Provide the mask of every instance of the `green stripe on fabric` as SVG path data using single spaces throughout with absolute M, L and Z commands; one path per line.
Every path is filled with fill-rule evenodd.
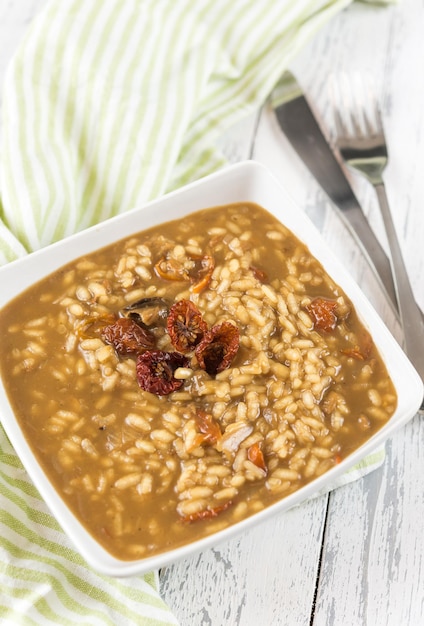
M 8 623 L 17 626 L 24 625 L 23 621 L 19 618 L 22 618 L 22 612 L 0 604 L 0 618 L 3 618 L 4 620 L 8 619 Z M 25 626 L 40 626 L 39 620 L 34 621 L 31 617 L 25 616 Z
M 2 445 L 1 439 L 6 436 L 6 435 L 2 427 L 0 425 L 0 456 L 1 462 L 15 469 L 22 469 L 22 463 L 16 455 L 11 448 L 10 452 L 6 452 Z
M 48 581 L 61 604 L 67 611 L 74 614 L 72 619 L 63 618 L 63 616 L 54 623 L 62 624 L 68 626 L 74 626 L 76 618 L 80 624 L 80 617 L 87 616 L 87 608 L 78 601 L 74 599 L 57 579 L 53 577 L 49 577 Z M 39 571 L 32 571 L 28 568 L 19 568 L 13 567 L 11 573 L 16 581 L 24 582 L 30 585 L 36 585 L 41 583 Z M 90 607 L 90 618 L 100 620 L 106 624 L 114 626 L 113 621 L 109 618 L 105 612 L 98 609 L 94 609 Z M 53 612 L 42 597 L 33 601 L 33 604 L 39 612 L 46 616 L 49 610 L 52 615 Z M 28 587 L 28 595 L 32 595 L 31 587 Z
M 2 195 L 3 205 L 7 202 L 9 206 L 16 210 L 12 211 L 14 218 L 12 222 L 4 210 L 3 215 L 3 220 L 6 226 L 10 228 L 14 235 L 19 239 L 26 250 L 31 251 L 32 247 L 28 236 L 25 231 L 26 223 L 24 213 L 21 212 L 20 201 L 15 180 L 13 173 L 15 165 L 13 161 L 13 149 L 8 150 L 9 147 L 16 138 L 12 131 L 12 123 L 4 127 L 2 131 L 3 135 L 3 152 L 10 152 L 11 159 L 3 159 L 2 164 Z M 5 117 L 8 117 L 7 112 L 10 108 L 9 99 L 5 99 L 3 103 L 3 109 L 5 113 Z M 13 119 L 12 113 L 9 117 Z M 5 191 L 7 185 L 7 196 Z
M 153 123 L 150 127 L 148 139 L 143 147 L 145 155 L 148 159 L 150 154 L 154 154 L 158 149 L 157 142 L 161 128 L 165 121 L 165 116 L 170 116 L 175 120 L 177 107 L 173 106 L 169 107 L 169 100 L 166 98 L 160 98 L 159 91 L 166 95 L 167 90 L 166 85 L 167 76 L 165 70 L 170 67 L 166 65 L 166 55 L 162 52 L 161 63 L 158 67 L 158 59 L 152 64 L 147 79 L 153 81 L 153 75 L 160 76 L 162 81 L 159 87 L 155 89 L 158 98 L 157 103 L 157 114 Z M 114 202 L 117 203 L 119 197 L 125 196 L 126 188 L 132 184 L 128 179 L 128 172 L 131 168 L 131 162 L 133 159 L 133 147 L 129 143 L 123 158 L 123 166 L 117 182 L 114 194 Z M 173 15 L 173 19 L 165 22 L 172 29 L 169 33 L 164 31 L 163 36 L 175 41 L 179 39 L 180 31 L 186 18 L 184 8 L 181 4 L 179 11 L 174 10 Z M 169 162 L 170 146 L 164 146 L 161 152 L 165 169 Z M 152 197 L 151 191 L 147 196 Z
M 358 472 L 367 467 L 377 466 L 381 464 L 385 457 L 385 451 L 383 447 L 375 452 L 368 455 L 362 461 L 355 465 L 350 468 L 346 473 L 350 474 Z
M 41 617 L 53 624 L 59 624 L 65 626 L 75 626 L 75 617 L 72 619 L 68 619 L 54 611 L 53 611 L 44 597 L 37 598 L 39 599 L 34 598 L 31 605 L 34 607 Z M 9 596 L 11 598 L 15 598 L 21 600 L 32 600 L 31 596 L 35 595 L 31 588 L 18 588 L 15 586 L 8 586 L 2 585 L 2 593 Z M 81 612 L 79 613 L 82 615 L 85 613 Z M 9 619 L 12 615 L 8 615 Z
M 77 615 L 83 616 L 88 609 L 81 602 L 81 595 L 78 595 L 79 601 L 72 596 L 72 588 L 65 588 L 63 584 L 59 582 L 58 578 L 53 576 L 48 576 L 48 581 L 61 604 L 69 611 L 75 614 L 75 619 Z M 37 584 L 42 582 L 39 569 L 33 570 L 28 567 L 18 567 L 13 565 L 9 567 L 9 574 L 14 580 L 31 584 Z M 104 612 L 98 609 L 91 609 L 90 613 L 91 617 L 109 621 Z M 88 593 L 90 598 L 95 596 L 91 595 L 91 588 L 87 586 L 87 589 L 78 589 L 79 592 Z M 106 605 L 110 605 L 107 595 L 100 599 L 99 595 L 96 599 L 103 603 L 106 598 Z M 22 558 L 28 558 L 26 551 Z M 67 576 L 67 582 L 73 583 Z M 126 610 L 123 611 L 126 615 Z M 13 554 L 13 547 L 11 550 Z
M 38 491 L 30 481 L 26 479 L 21 479 L 14 476 L 11 476 L 7 473 L 0 470 L 0 477 L 12 488 L 16 487 L 20 491 L 34 499 L 41 501 L 43 501 Z M 7 489 L 5 485 L 5 490 Z
M 143 596 L 139 589 L 128 584 L 128 582 L 124 583 L 119 579 L 114 579 L 113 584 L 115 589 L 119 591 L 122 595 L 131 600 L 139 603 L 141 598 L 144 604 L 148 604 L 148 605 L 159 609 L 164 608 L 164 602 L 157 595 L 149 595 L 146 591 Z M 154 590 L 157 590 L 154 572 L 149 573 L 144 575 L 145 582 L 151 585 Z
M 125 121 L 126 125 L 131 121 L 134 128 L 133 135 L 121 151 L 122 140 L 118 138 L 118 144 L 120 159 L 119 164 L 114 154 L 111 160 L 110 176 L 108 178 L 115 182 L 112 189 L 110 182 L 105 188 L 108 198 L 103 200 L 108 202 L 110 211 L 115 213 L 123 211 L 122 200 L 125 195 L 127 186 L 133 184 L 132 180 L 138 179 L 139 189 L 143 186 L 148 187 L 150 174 L 152 170 L 151 165 L 156 160 L 149 156 L 155 153 L 155 148 L 153 135 L 155 123 L 147 123 L 153 111 L 151 103 L 147 108 L 146 116 L 142 116 L 142 110 L 132 110 L 127 112 L 128 116 Z M 146 68 L 142 78 L 147 84 L 151 83 L 152 87 L 147 94 L 140 94 L 141 102 L 156 102 L 154 111 L 156 120 L 161 120 L 161 111 L 160 104 L 154 99 L 159 88 L 165 96 L 167 89 L 163 68 L 160 61 L 166 54 L 166 45 L 155 54 L 154 40 L 149 37 L 148 52 L 151 56 L 147 65 L 143 59 Z M 177 30 L 183 17 L 181 14 L 184 8 L 181 4 L 176 4 L 170 9 L 171 13 L 168 20 L 164 19 L 163 13 L 167 6 L 158 4 L 155 8 L 154 19 L 154 27 L 151 36 L 156 35 L 165 43 L 172 37 L 170 31 L 176 35 Z M 138 172 L 134 172 L 135 165 L 141 161 L 146 163 L 147 167 Z M 144 128 L 145 138 L 141 147 L 137 146 L 137 139 Z M 167 157 L 166 152 L 162 152 L 162 167 L 166 169 Z M 132 64 L 132 72 L 131 83 L 135 76 L 137 66 Z M 98 218 L 104 217 L 104 208 L 100 205 L 99 209 L 102 213 L 97 213 Z M 170 107 L 169 115 L 173 116 L 172 107 Z
M 68 561 L 77 565 L 85 565 L 84 561 L 78 552 L 70 548 L 64 548 L 64 546 L 44 537 L 39 535 L 36 531 L 31 529 L 16 517 L 4 510 L 2 510 L 0 519 L 1 523 L 10 528 L 15 534 L 20 536 L 31 542 L 34 546 L 38 546 L 44 550 L 48 551 L 53 555 L 65 558 Z M 7 539 L 0 536 L 0 542 Z
M 51 112 L 49 119 L 44 115 L 44 125 L 37 128 L 37 143 L 40 153 L 40 159 L 43 164 L 50 183 L 50 196 L 41 227 L 40 237 L 43 244 L 58 240 L 74 231 L 75 218 L 71 209 L 74 201 L 73 156 L 69 151 L 70 141 L 65 142 L 69 137 L 69 108 L 73 107 L 74 99 L 68 91 L 66 104 L 60 96 L 63 91 L 64 81 L 72 83 L 73 69 L 67 67 L 68 71 L 65 76 L 58 76 L 56 71 L 51 76 L 49 85 L 46 89 L 49 108 Z M 38 77 L 34 76 L 33 81 L 36 86 L 38 80 L 46 80 L 45 74 L 48 74 L 49 50 L 52 46 L 55 50 L 55 68 L 61 67 L 64 63 L 64 58 L 69 31 L 78 30 L 78 21 L 73 18 L 76 2 L 68 4 L 67 11 L 55 29 L 45 31 L 45 52 L 43 61 L 38 68 L 39 73 Z M 90 26 L 88 24 L 79 34 L 80 39 L 85 35 L 89 37 Z M 45 94 L 40 90 L 35 90 L 39 107 L 43 106 L 40 96 Z M 91 12 L 92 20 L 96 19 L 94 8 Z M 47 137 L 52 138 L 48 143 Z
M 40 132 L 44 125 L 49 123 L 50 137 L 52 129 L 50 123 L 54 120 L 46 120 L 46 116 L 40 114 L 46 104 L 44 92 L 33 88 L 33 86 L 46 81 L 47 76 L 44 71 L 46 58 L 50 52 L 48 29 L 48 24 L 60 18 L 59 10 L 54 11 L 54 4 L 50 11 L 46 12 L 40 27 L 40 42 L 36 47 L 36 53 L 31 56 L 31 64 L 26 64 L 22 74 L 22 79 L 29 87 L 34 100 L 27 103 L 27 110 L 35 110 L 35 118 L 41 119 L 43 123 L 37 124 L 29 128 L 25 135 L 25 141 L 29 141 L 33 135 L 33 147 L 36 169 L 31 175 L 30 183 L 33 187 L 33 198 L 34 206 L 33 211 L 37 218 L 39 245 L 42 246 L 48 216 L 51 211 L 51 197 L 55 192 L 55 185 L 51 170 L 57 166 L 57 158 L 49 162 L 45 156 L 46 142 L 40 141 Z M 37 174 L 42 169 L 45 185 L 50 191 L 50 201 L 46 197 L 46 205 L 43 201 L 44 195 L 41 188 L 43 182 Z M 60 45 L 58 38 L 55 43 Z M 59 30 L 55 28 L 52 32 Z M 41 94 L 44 96 L 42 101 Z
M 60 527 L 53 516 L 39 511 L 35 509 L 28 504 L 28 500 L 18 494 L 17 490 L 24 494 L 42 502 L 42 500 L 38 492 L 31 483 L 21 480 L 11 479 L 0 470 L 0 477 L 10 485 L 9 490 L 5 485 L 0 482 L 0 494 L 12 502 L 26 514 L 30 520 L 44 525 L 55 530 L 60 530 Z M 2 518 L 2 512 L 0 508 L 0 521 Z
M 127 123 L 127 115 L 124 119 L 121 113 L 126 112 L 128 102 L 123 102 L 124 108 L 120 107 L 120 115 L 116 116 L 109 128 L 105 128 L 102 138 L 104 143 L 106 144 L 105 149 L 107 156 L 104 167 L 106 178 L 103 182 L 103 187 L 98 183 L 102 181 L 93 180 L 91 185 L 85 188 L 83 197 L 84 205 L 88 207 L 91 221 L 95 223 L 117 212 L 116 208 L 112 208 L 112 201 L 109 196 L 108 185 L 109 178 L 115 176 L 115 171 L 118 165 L 113 166 L 116 156 L 116 148 L 121 137 L 123 128 Z M 132 60 L 123 77 L 122 82 L 131 96 L 134 87 L 132 85 L 134 75 L 142 58 L 145 63 L 146 59 L 143 56 L 143 43 L 145 47 L 148 43 L 140 40 L 134 49 L 132 55 Z M 131 28 L 125 38 L 125 34 L 122 35 L 124 55 L 129 54 L 128 47 L 135 44 L 132 40 L 137 27 L 136 13 Z M 119 165 L 120 170 L 125 170 L 127 166 L 124 159 Z M 154 48 L 151 42 L 149 49 L 152 56 L 154 55 Z M 130 147 L 134 150 L 134 145 L 130 142 Z M 119 80 L 116 76 L 114 80 Z M 110 104 L 105 102 L 105 106 Z M 112 80 L 109 76 L 108 80 Z M 115 186 L 119 187 L 119 183 Z M 137 132 L 135 128 L 134 133 Z
M 195 93 L 189 94 L 197 101 L 200 97 L 202 87 L 212 68 L 208 51 L 203 44 L 196 52 L 194 61 L 195 65 L 193 74 L 194 78 Z M 174 107 L 176 120 L 180 119 L 187 120 L 187 104 L 184 99 L 176 100 Z M 151 190 L 151 198 L 155 198 L 161 194 L 166 188 L 163 177 L 157 177 L 156 181 Z M 212 33 L 218 29 L 222 16 L 220 12 L 216 11 L 211 21 L 209 15 L 208 26 Z M 174 145 L 174 150 L 170 160 L 170 166 L 175 167 L 179 154 Z M 194 25 L 196 27 L 199 23 L 203 24 L 205 17 L 204 12 L 200 12 Z M 134 189 L 130 206 L 136 205 L 136 189 Z M 192 108 L 195 105 L 191 102 L 189 102 Z M 183 136 L 180 140 L 183 141 Z
M 111 11 L 107 20 L 103 26 L 101 35 L 98 36 L 96 50 L 93 60 L 93 67 L 96 68 L 102 55 L 103 55 L 111 33 L 115 26 L 115 23 L 119 14 L 119 10 Z M 89 172 L 82 195 L 82 200 L 84 207 L 88 204 L 87 200 L 91 194 L 96 183 L 96 179 L 98 174 L 93 168 L 88 167 Z M 90 109 L 97 110 L 93 103 L 102 95 L 99 89 L 97 81 L 93 81 L 87 90 L 86 104 L 87 106 L 87 113 L 89 114 Z M 80 150 L 86 157 L 91 154 L 95 147 L 89 143 L 89 132 L 86 133 L 81 139 L 80 146 Z M 101 128 L 101 123 L 97 118 L 96 122 Z
M 31 206 L 31 210 L 35 227 L 34 237 L 29 246 L 31 250 L 39 246 L 38 240 L 39 226 L 42 222 L 42 217 L 40 197 L 38 189 L 37 178 L 34 173 L 32 157 L 28 149 L 29 147 L 31 151 L 31 138 L 34 127 L 34 122 L 32 122 L 33 102 L 28 96 L 25 84 L 25 78 L 31 67 L 37 66 L 43 53 L 43 39 L 41 36 L 41 42 L 39 46 L 34 46 L 34 38 L 27 38 L 23 50 L 20 64 L 17 66 L 15 74 L 17 98 L 15 102 L 22 124 L 17 126 L 17 139 L 19 146 L 19 153 L 15 152 L 15 158 L 19 158 L 19 163 L 22 177 L 26 182 L 31 194 L 26 200 Z M 40 30 L 41 20 L 35 23 L 35 28 Z M 25 222 L 22 226 L 25 232 L 27 227 Z M 54 19 L 56 12 L 51 16 Z
M 63 103 L 58 102 L 59 95 L 67 97 L 64 115 L 66 122 L 66 130 L 68 138 L 71 139 L 72 129 L 77 125 L 81 126 L 81 131 L 77 139 L 77 153 L 76 157 L 80 167 L 83 166 L 83 172 L 90 171 L 89 177 L 95 175 L 91 167 L 85 167 L 89 150 L 87 130 L 84 125 L 83 120 L 78 116 L 81 112 L 79 102 L 75 102 L 73 97 L 74 87 L 81 73 L 86 70 L 82 63 L 84 51 L 92 44 L 91 40 L 93 29 L 99 19 L 99 6 L 92 2 L 92 8 L 85 16 L 84 25 L 78 36 L 74 53 L 72 78 L 69 91 L 63 95 L 61 83 L 52 84 L 52 90 L 57 87 L 51 94 L 52 101 L 56 103 L 56 108 L 63 107 Z M 62 219 L 58 220 L 54 234 L 53 240 L 60 239 L 65 234 L 70 234 L 69 223 L 71 215 L 68 210 L 62 213 Z M 97 56 L 102 52 L 107 44 L 107 40 L 116 18 L 115 13 L 111 11 L 100 38 L 100 52 L 97 48 Z M 80 12 L 89 4 L 77 0 L 74 4 L 73 10 L 75 14 L 74 19 L 79 23 L 81 16 Z M 85 101 L 85 109 L 87 117 L 91 111 L 90 101 L 93 97 L 93 93 L 96 83 L 91 90 L 87 89 Z M 63 39 L 67 41 L 65 20 L 64 26 Z M 72 224 L 76 224 L 76 216 L 72 214 Z M 62 47 L 62 58 L 66 48 Z M 102 11 L 105 11 L 107 4 L 106 2 Z M 81 53 L 81 58 L 74 57 Z M 97 63 L 93 61 L 93 68 Z M 80 97 L 77 90 L 77 97 Z
M 246 113 L 266 98 L 269 92 L 278 79 L 284 68 L 281 64 L 281 60 L 287 59 L 288 49 L 293 46 L 293 34 L 286 40 L 283 35 L 280 41 L 272 41 L 251 62 L 247 63 L 243 77 L 236 83 L 219 85 L 210 96 L 210 101 L 215 103 L 204 110 L 194 123 L 186 144 L 181 150 L 180 158 L 185 159 L 195 146 L 204 142 L 206 135 L 213 137 L 219 127 L 222 132 L 223 125 L 227 126 L 232 121 L 231 112 L 239 110 L 240 103 L 244 103 L 244 112 Z M 260 30 L 262 38 L 265 42 L 270 42 L 270 34 L 267 29 L 279 21 L 275 18 L 270 22 L 265 22 Z M 272 61 L 269 57 L 271 50 L 273 58 L 280 60 L 275 63 L 272 73 L 263 70 L 264 60 Z M 326 6 L 326 10 L 334 11 L 336 7 L 343 8 L 349 0 L 335 0 L 337 1 Z M 254 50 L 260 49 L 259 38 L 255 45 L 249 38 L 249 49 Z M 304 18 L 298 17 L 299 25 L 305 25 Z M 255 92 L 251 87 L 256 84 Z M 308 28 L 314 23 L 310 21 Z M 213 116 L 209 113 L 213 109 Z
M 214 159 L 214 152 L 212 148 L 204 150 L 199 154 L 195 164 L 191 168 L 187 168 L 181 175 L 178 182 L 182 185 L 186 184 L 198 178 L 200 178 L 216 170 L 216 162 Z
M 62 563 L 60 559 L 49 556 L 41 557 L 33 551 L 20 548 L 10 541 L 3 537 L 0 541 L 3 546 L 8 549 L 11 554 L 22 561 L 31 561 L 35 564 L 40 563 L 57 570 L 72 587 L 80 594 L 78 602 L 71 594 L 71 589 L 63 586 L 56 577 L 50 575 L 49 580 L 57 596 L 68 609 L 78 613 L 83 610 L 80 601 L 84 602 L 84 596 L 96 601 L 100 606 L 103 604 L 124 615 L 136 623 L 140 615 L 115 597 L 96 586 L 91 582 L 89 583 L 71 571 L 66 563 Z M 21 580 L 37 582 L 40 578 L 40 571 L 8 564 L 8 570 L 9 576 Z M 157 605 L 156 601 L 152 603 L 153 596 L 139 590 L 137 594 L 137 602 L 153 606 Z M 46 542 L 46 546 L 52 554 L 57 554 L 68 561 L 68 554 L 59 554 L 64 550 L 50 542 Z M 16 530 L 14 524 L 23 527 L 14 517 L 8 516 L 8 526 Z M 102 613 L 91 608 L 92 614 L 101 617 Z M 106 577 L 98 576 L 98 582 L 106 581 Z M 21 536 L 27 536 L 25 530 Z M 32 536 L 32 543 L 37 543 Z M 0 562 L 0 573 L 3 567 Z
M 97 145 L 99 169 L 99 175 L 92 181 L 93 185 L 84 191 L 92 223 L 95 223 L 117 212 L 112 207 L 112 202 L 107 191 L 107 185 L 102 185 L 101 174 L 105 174 L 107 180 L 113 173 L 112 163 L 115 152 L 115 146 L 120 137 L 122 126 L 126 121 L 123 115 L 115 116 L 114 139 L 110 137 L 111 129 L 108 123 L 110 113 L 116 98 L 116 91 L 121 89 L 120 81 L 124 85 L 129 85 L 128 69 L 122 67 L 125 57 L 129 56 L 128 49 L 134 45 L 133 39 L 135 38 L 137 30 L 137 10 L 133 5 L 133 11 L 126 16 L 126 23 L 121 29 L 118 47 L 121 51 L 114 59 L 109 71 L 109 76 L 101 94 L 102 105 L 99 115 L 99 125 L 105 130 L 99 134 L 99 144 Z M 143 42 L 139 40 L 136 48 L 138 54 L 133 53 L 133 70 L 140 61 L 140 57 L 143 53 Z M 121 71 L 125 72 L 121 79 Z M 104 147 L 101 154 L 102 142 Z
M 27 254 L 27 251 L 22 244 L 10 231 L 3 222 L 0 221 L 0 266 L 13 261 Z M 0 210 L 1 208 L 1 202 L 0 204 Z
M 61 545 L 40 536 L 36 531 L 32 531 L 25 526 L 22 522 L 8 512 L 3 511 L 0 518 L 0 522 L 12 529 L 14 533 L 18 534 L 30 541 L 33 545 L 37 545 L 43 548 L 43 550 L 57 557 L 79 565 L 85 566 L 85 563 L 79 553 L 69 548 L 65 548 Z M 50 557 L 45 558 L 26 550 L 22 550 L 22 555 L 26 558 L 43 561 L 55 567 L 64 573 L 70 582 L 80 591 L 84 591 L 85 583 L 82 579 L 75 574 L 69 573 L 62 569 L 62 564 L 56 559 L 51 561 Z M 160 601 L 158 602 L 155 595 L 137 589 L 137 598 L 143 598 L 144 602 L 154 606 L 160 606 Z M 126 585 L 115 579 L 109 579 L 117 589 L 124 590 Z M 96 590 L 99 595 L 98 599 L 104 598 L 102 591 Z M 108 577 L 99 575 L 99 580 L 108 580 Z M 8 539 L 0 536 L 0 544 Z M 90 595 L 93 595 L 94 587 L 90 588 Z

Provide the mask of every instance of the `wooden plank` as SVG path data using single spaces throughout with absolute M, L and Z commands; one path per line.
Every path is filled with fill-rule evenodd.
M 424 466 L 424 425 L 422 419 L 418 417 L 392 439 L 387 446 L 387 458 L 382 468 L 363 479 L 336 491 L 331 495 L 319 590 L 313 624 L 317 626 L 342 623 L 348 626 L 363 624 L 391 626 L 418 626 L 424 624 L 424 537 L 423 530 L 424 508 L 423 484 Z
M 317 565 L 319 556 L 326 506 L 326 497 L 324 496 L 262 523 L 236 539 L 176 564 L 166 569 L 161 579 L 162 594 L 183 626 L 224 625 L 256 626 L 260 624 L 273 625 L 308 626 L 314 594 Z

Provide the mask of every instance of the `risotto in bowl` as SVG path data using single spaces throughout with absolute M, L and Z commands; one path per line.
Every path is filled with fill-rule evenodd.
M 422 398 L 422 384 L 408 360 L 351 278 L 329 251 L 314 227 L 261 165 L 249 162 L 234 166 L 150 204 L 74 236 L 2 269 L 2 284 L 9 285 L 1 296 L 0 325 L 3 340 L 0 361 L 2 422 L 16 450 L 47 504 L 87 561 L 101 572 L 119 576 L 144 572 L 208 546 L 308 497 L 371 451 L 415 414 Z

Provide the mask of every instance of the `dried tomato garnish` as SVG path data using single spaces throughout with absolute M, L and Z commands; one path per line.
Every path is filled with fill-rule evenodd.
M 167 352 L 159 350 L 147 351 L 138 355 L 136 365 L 137 379 L 140 387 L 144 390 L 157 395 L 166 395 L 180 388 L 185 381 L 174 379 L 174 371 L 180 367 L 188 367 L 190 362 L 188 358 L 177 352 Z
M 205 370 L 211 375 L 214 375 L 229 367 L 238 350 L 239 344 L 239 329 L 230 322 L 223 322 L 222 324 L 213 326 L 210 330 L 206 332 L 202 340 L 195 348 L 195 353 L 200 367 Z
M 255 278 L 260 282 L 264 284 L 265 283 L 269 282 L 268 277 L 265 271 L 261 269 L 254 266 L 250 266 L 250 268 L 249 268 L 252 272 Z
M 334 330 L 337 324 L 338 319 L 335 310 L 337 307 L 337 302 L 323 298 L 316 298 L 306 307 L 308 312 L 313 317 L 314 328 L 320 330 L 327 332 Z
M 182 521 L 191 523 L 197 521 L 201 520 L 210 519 L 216 517 L 232 505 L 232 501 L 229 501 L 224 504 L 213 508 L 208 508 L 204 510 L 182 517 Z
M 190 277 L 189 273 L 186 267 L 181 263 L 175 259 L 164 256 L 155 264 L 154 268 L 156 273 L 160 278 L 171 281 L 189 281 Z
M 250 461 L 259 468 L 266 472 L 267 472 L 267 468 L 264 457 L 263 452 L 261 448 L 261 445 L 258 441 L 249 447 L 247 451 L 247 456 Z
M 358 360 L 367 360 L 369 357 L 372 350 L 373 345 L 373 341 L 371 335 L 365 330 L 360 340 L 361 345 L 356 345 L 352 347 L 341 350 L 341 352 L 349 357 L 354 358 Z
M 184 353 L 193 349 L 200 341 L 203 337 L 207 329 L 207 324 L 203 319 L 200 311 L 190 300 L 180 300 L 173 305 L 169 312 L 167 322 L 167 329 L 174 347 L 179 351 Z
M 211 415 L 199 409 L 196 414 L 195 420 L 198 428 L 201 434 L 199 438 L 199 446 L 203 443 L 207 443 L 213 445 L 220 439 L 222 435 L 221 430 L 219 424 L 215 421 Z
M 361 351 L 360 345 L 356 345 L 351 348 L 349 348 L 341 350 L 342 354 L 355 359 L 358 360 L 365 360 L 365 356 Z
M 198 409 L 195 416 L 196 427 L 198 431 L 193 439 L 191 439 L 188 448 L 186 443 L 186 450 L 190 453 L 195 449 L 203 445 L 214 445 L 223 437 L 218 423 L 214 420 L 212 416 L 204 411 Z
M 210 254 L 205 254 L 204 256 L 194 255 L 188 255 L 181 261 L 173 258 L 168 255 L 163 256 L 154 266 L 155 271 L 158 276 L 165 280 L 172 281 L 191 281 L 193 284 L 190 290 L 194 293 L 200 293 L 209 284 L 215 265 L 214 257 Z
M 108 343 L 112 345 L 118 353 L 123 355 L 137 353 L 144 350 L 153 348 L 155 344 L 154 336 L 146 329 L 137 324 L 137 322 L 130 318 L 119 318 L 114 323 L 104 327 L 102 330 L 102 338 Z
M 190 290 L 194 293 L 199 293 L 208 286 L 212 276 L 215 266 L 215 261 L 212 256 L 207 254 L 200 259 L 200 267 L 197 272 L 197 282 L 193 284 Z

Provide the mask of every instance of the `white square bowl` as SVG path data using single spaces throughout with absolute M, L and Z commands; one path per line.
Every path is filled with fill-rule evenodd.
M 131 576 L 158 568 L 227 539 L 274 514 L 283 512 L 316 493 L 375 449 L 416 414 L 424 395 L 422 381 L 397 343 L 353 279 L 333 254 L 311 222 L 287 194 L 284 189 L 268 170 L 254 161 L 246 161 L 227 168 L 123 215 L 113 218 L 5 266 L 0 269 L 0 308 L 25 289 L 70 261 L 152 226 L 175 219 L 204 208 L 244 201 L 259 204 L 275 216 L 306 244 L 328 273 L 352 301 L 361 320 L 370 333 L 385 363 L 398 395 L 398 406 L 392 417 L 374 436 L 328 472 L 285 498 L 254 515 L 215 534 L 161 554 L 134 561 L 122 561 L 109 554 L 81 525 L 56 491 L 40 466 L 21 430 L 10 405 L 2 382 L 0 386 L 0 417 L 6 433 L 35 485 L 59 523 L 86 561 L 101 574 L 116 576 Z

